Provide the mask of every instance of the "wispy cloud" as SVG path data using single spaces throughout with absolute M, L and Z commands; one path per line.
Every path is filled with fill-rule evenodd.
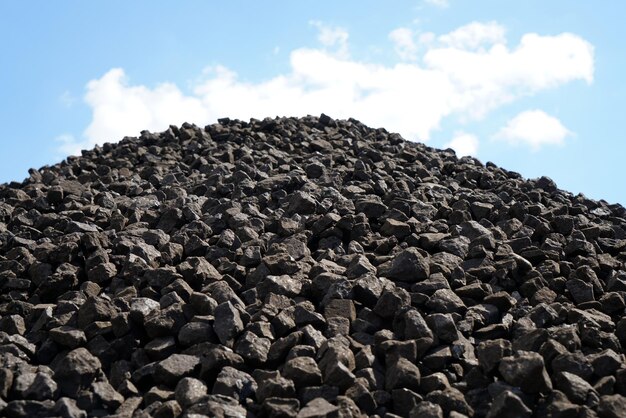
M 88 147 L 107 141 L 116 141 L 127 135 L 137 135 L 142 129 L 157 130 L 186 121 L 204 125 L 224 116 L 242 119 L 326 113 L 338 118 L 355 117 L 372 126 L 383 126 L 410 139 L 428 140 L 444 118 L 481 119 L 490 112 L 523 97 L 577 80 L 592 82 L 594 71 L 594 54 L 592 45 L 577 35 L 568 33 L 546 36 L 533 33 L 525 34 L 516 46 L 509 47 L 505 34 L 505 28 L 493 22 L 483 23 L 475 22 L 445 34 L 396 32 L 395 41 L 401 38 L 408 42 L 410 36 L 417 49 L 406 48 L 407 57 L 416 60 L 388 65 L 360 61 L 350 57 L 347 30 L 313 22 L 318 31 L 319 47 L 295 49 L 289 52 L 290 64 L 288 71 L 260 82 L 249 82 L 240 78 L 236 72 L 223 66 L 209 67 L 193 85 L 191 94 L 185 94 L 173 83 L 164 83 L 151 87 L 132 83 L 122 68 L 115 68 L 88 83 L 85 101 L 92 111 L 92 119 L 79 140 L 72 142 L 77 147 Z M 502 134 L 511 136 L 512 129 Z
M 494 139 L 506 142 L 513 145 L 528 145 L 533 151 L 537 151 L 545 145 L 564 145 L 566 137 L 573 135 L 557 118 L 549 115 L 541 110 L 528 110 L 520 113 L 512 119 L 494 135 Z
M 346 58 L 348 57 L 348 43 L 349 35 L 348 31 L 344 28 L 336 26 L 331 26 L 319 21 L 312 20 L 308 23 L 318 29 L 318 40 L 325 48 L 333 48 L 338 56 Z
M 69 108 L 73 106 L 77 101 L 77 99 L 71 92 L 66 90 L 59 96 L 59 100 L 64 106 Z
M 389 38 L 392 42 L 394 46 L 394 50 L 401 60 L 409 61 L 417 59 L 418 45 L 415 40 L 415 36 L 412 29 L 404 27 L 395 29 L 389 33 Z

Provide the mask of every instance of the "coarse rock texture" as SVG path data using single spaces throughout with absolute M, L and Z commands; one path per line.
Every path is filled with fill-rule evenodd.
M 55 166 L 32 170 L 25 182 L 0 185 L 0 417 L 90 416 L 143 417 L 531 417 L 626 417 L 626 304 L 626 210 L 562 191 L 547 177 L 527 181 L 517 174 L 467 157 L 458 159 L 452 150 L 436 150 L 353 120 L 339 121 L 324 116 L 243 121 L 224 119 L 204 128 L 187 124 L 96 148 Z

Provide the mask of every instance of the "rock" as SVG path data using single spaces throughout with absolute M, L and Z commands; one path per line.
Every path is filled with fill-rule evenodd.
M 294 397 L 296 392 L 294 382 L 290 379 L 288 379 L 280 375 L 279 371 L 267 372 L 257 371 L 257 375 L 255 377 L 258 387 L 256 391 L 256 398 L 260 403 L 270 398 L 288 399 Z
M 259 338 L 253 333 L 248 331 L 243 333 L 235 345 L 234 351 L 243 357 L 248 362 L 252 364 L 261 364 L 266 363 L 271 345 L 270 339 L 265 338 Z
M 441 313 L 450 313 L 454 312 L 459 313 L 465 313 L 466 307 L 462 300 L 450 289 L 441 289 L 436 291 L 435 291 L 426 304 L 426 306 L 434 312 Z
M 593 286 L 579 279 L 571 279 L 566 282 L 566 287 L 572 296 L 572 297 L 577 304 L 592 301 L 594 300 Z
M 411 299 L 407 291 L 401 288 L 396 287 L 389 289 L 385 289 L 378 300 L 373 310 L 377 314 L 384 318 L 388 319 L 393 317 L 397 311 L 406 306 L 410 305 Z
M 111 411 L 115 411 L 121 406 L 124 401 L 124 397 L 119 393 L 107 382 L 94 382 L 92 385 L 92 389 L 95 396 L 99 401 L 107 410 Z
M 383 235 L 390 236 L 394 236 L 400 240 L 404 239 L 406 237 L 411 234 L 411 227 L 406 223 L 389 218 L 385 220 L 385 221 L 380 230 Z
M 292 380 L 295 384 L 296 388 L 300 388 L 308 386 L 316 386 L 322 383 L 322 374 L 319 367 L 312 357 L 296 357 L 286 362 L 283 368 L 283 374 L 285 378 Z
M 86 349 L 81 347 L 71 351 L 61 358 L 54 369 L 54 379 L 63 393 L 72 396 L 82 389 L 88 388 L 101 370 L 101 362 Z
M 466 401 L 462 393 L 458 389 L 450 388 L 443 391 L 439 390 L 431 392 L 425 396 L 425 400 L 432 403 L 440 405 L 445 415 L 452 416 L 453 413 L 459 413 L 468 416 L 472 416 L 475 412 Z
M 427 260 L 415 248 L 409 248 L 396 255 L 393 259 L 379 266 L 378 267 L 378 275 L 400 281 L 413 283 L 428 278 L 430 270 Z
M 599 403 L 598 410 L 598 415 L 602 418 L 616 418 L 623 417 L 626 412 L 626 397 L 618 394 L 612 395 L 602 396 Z
M 438 338 L 441 343 L 451 343 L 458 339 L 458 332 L 454 320 L 450 314 L 435 313 L 430 315 L 426 318 L 426 322 L 433 331 L 433 332 Z
M 532 412 L 516 394 L 508 390 L 504 390 L 494 399 L 489 410 L 486 417 L 489 418 L 503 417 L 508 418 L 531 418 Z
M 76 402 L 74 399 L 63 397 L 58 400 L 54 406 L 53 412 L 63 417 L 74 418 L 87 418 L 87 413 L 83 410 L 78 407 Z
M 556 372 L 553 378 L 555 388 L 563 392 L 572 403 L 582 404 L 586 402 L 589 393 L 594 391 L 593 387 L 590 384 L 580 377 L 572 373 L 564 372 Z
M 209 341 L 214 340 L 215 336 L 211 324 L 200 322 L 190 322 L 181 327 L 177 337 L 180 344 L 187 347 Z
M 299 418 L 322 418 L 339 417 L 339 408 L 331 404 L 326 400 L 322 398 L 315 398 L 307 403 L 299 412 L 297 416 Z
M 359 255 L 354 257 L 346 269 L 345 274 L 349 279 L 355 279 L 367 275 L 376 274 L 377 270 L 364 255 Z
M 44 401 L 26 400 L 13 400 L 8 402 L 2 411 L 3 415 L 10 418 L 17 417 L 46 417 L 50 416 L 55 405 L 53 401 L 49 400 Z
M 532 394 L 545 392 L 552 389 L 552 383 L 545 369 L 543 359 L 538 353 L 520 351 L 515 355 L 502 358 L 498 370 L 506 382 L 514 386 L 520 387 L 524 392 Z
M 416 405 L 410 412 L 409 418 L 444 418 L 443 411 L 439 405 L 430 402 L 424 401 Z
M 600 377 L 605 376 L 613 375 L 624 363 L 623 355 L 620 355 L 611 349 L 607 349 L 595 354 L 588 356 L 592 366 L 595 375 Z
M 184 409 L 198 402 L 206 395 L 208 390 L 206 385 L 200 380 L 190 377 L 183 377 L 177 384 L 175 390 L 175 398 L 179 405 Z
M 214 312 L 215 318 L 215 322 L 213 328 L 221 343 L 228 346 L 232 346 L 237 335 L 242 331 L 244 326 L 238 310 L 229 302 L 224 302 L 216 307 Z
M 0 185 L 0 416 L 141 417 L 275 416 L 408 417 L 537 416 L 587 418 L 623 416 L 626 373 L 623 356 L 626 339 L 624 255 L 626 251 L 626 208 L 562 191 L 548 178 L 529 180 L 497 166 L 404 140 L 398 134 L 367 127 L 355 119 L 337 120 L 324 115 L 244 121 L 225 118 L 203 128 L 188 123 L 102 145 L 56 165 L 30 170 L 27 180 Z
M 200 360 L 197 356 L 181 354 L 172 354 L 167 358 L 159 362 L 154 369 L 154 377 L 156 381 L 170 385 L 175 386 L 180 379 L 191 375 L 197 371 L 200 367 Z
M 56 343 L 71 349 L 82 345 L 86 343 L 87 341 L 84 331 L 80 330 L 67 326 L 60 326 L 62 327 L 57 327 L 50 330 L 49 333 L 50 338 Z
M 404 358 L 399 358 L 390 366 L 388 366 L 385 378 L 385 387 L 387 391 L 399 388 L 406 388 L 418 392 L 420 388 L 420 373 L 419 369 L 416 365 Z
M 222 369 L 218 375 L 214 385 L 212 393 L 218 395 L 224 395 L 239 400 L 240 402 L 247 398 L 254 396 L 257 389 L 257 382 L 248 374 L 228 366 Z
M 262 407 L 267 416 L 275 417 L 280 418 L 293 418 L 297 417 L 300 407 L 300 403 L 298 399 L 288 398 L 284 398 L 272 397 L 264 400 Z
M 511 344 L 508 340 L 500 339 L 490 340 L 479 343 L 476 352 L 476 356 L 480 365 L 486 372 L 490 372 L 498 367 L 499 363 L 504 357 L 509 357 L 512 353 Z

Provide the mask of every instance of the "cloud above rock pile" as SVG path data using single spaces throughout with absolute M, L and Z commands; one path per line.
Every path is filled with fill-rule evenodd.
M 506 126 L 502 128 L 494 135 L 494 139 L 507 142 L 513 145 L 528 145 L 532 150 L 537 151 L 545 145 L 563 145 L 565 142 L 565 138 L 573 134 L 557 118 L 549 115 L 543 111 L 539 110 L 527 110 L 519 114 L 507 122 Z
M 527 32 L 515 46 L 508 46 L 505 27 L 495 22 L 473 22 L 441 35 L 398 27 L 389 34 L 390 48 L 398 53 L 396 63 L 388 64 L 361 61 L 351 56 L 348 42 L 349 34 L 345 29 L 327 26 L 320 22 L 310 22 L 318 29 L 320 46 L 313 48 L 303 47 L 290 51 L 289 70 L 260 82 L 246 81 L 233 69 L 222 66 L 209 67 L 188 94 L 173 83 L 164 83 L 151 87 L 133 83 L 122 68 L 114 68 L 87 84 L 84 100 L 93 113 L 91 121 L 80 137 L 60 135 L 60 147 L 64 153 L 77 153 L 80 149 L 138 134 L 143 129 L 158 131 L 186 121 L 204 125 L 224 116 L 242 119 L 327 113 L 337 118 L 354 117 L 371 126 L 381 126 L 400 133 L 407 139 L 427 141 L 445 117 L 455 117 L 461 120 L 480 120 L 494 110 L 523 97 L 579 80 L 592 83 L 594 75 L 594 49 L 589 42 L 574 34 L 543 35 Z M 540 137 L 519 140 L 534 146 L 542 141 Z M 511 129 L 503 128 L 502 138 L 515 138 Z M 467 142 L 471 143 L 470 150 L 477 149 L 478 139 Z

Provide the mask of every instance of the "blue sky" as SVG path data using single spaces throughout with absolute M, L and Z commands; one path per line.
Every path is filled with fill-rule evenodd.
M 623 131 L 626 63 L 625 38 L 626 2 L 610 1 L 599 3 L 579 0 L 527 1 L 476 0 L 352 1 L 285 1 L 238 1 L 220 2 L 198 1 L 164 2 L 5 1 L 0 3 L 0 114 L 0 182 L 23 180 L 29 168 L 55 163 L 80 149 L 138 134 L 141 129 L 157 130 L 186 121 L 206 125 L 225 115 L 240 118 L 327 113 L 335 117 L 354 117 L 374 127 L 380 126 L 435 147 L 451 147 L 532 178 L 547 174 L 563 189 L 613 203 L 626 204 L 623 164 L 626 147 Z

